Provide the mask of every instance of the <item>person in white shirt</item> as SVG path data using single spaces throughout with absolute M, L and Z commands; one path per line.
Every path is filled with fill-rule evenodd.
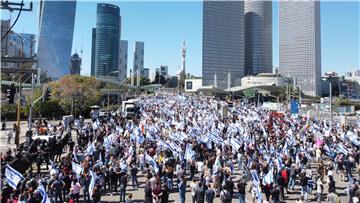
M 195 203 L 196 200 L 195 197 L 196 190 L 198 189 L 198 183 L 197 185 L 196 180 L 194 177 L 192 181 L 190 184 L 190 189 L 192 198 L 192 202 Z

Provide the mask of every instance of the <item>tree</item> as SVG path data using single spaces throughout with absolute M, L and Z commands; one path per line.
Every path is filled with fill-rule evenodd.
M 63 77 L 57 81 L 50 83 L 51 90 L 51 96 L 50 100 L 58 102 L 61 107 L 66 113 L 70 113 L 72 108 L 75 114 L 77 113 L 81 114 L 87 111 L 90 107 L 90 106 L 98 104 L 101 98 L 100 88 L 101 86 L 101 82 L 97 80 L 93 77 L 87 77 L 79 75 L 68 75 Z

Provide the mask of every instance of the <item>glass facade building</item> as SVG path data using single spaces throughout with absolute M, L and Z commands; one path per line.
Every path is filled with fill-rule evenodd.
M 120 8 L 116 6 L 111 4 L 99 3 L 97 6 L 96 31 L 95 52 L 95 76 L 104 76 L 109 75 L 113 72 L 118 70 L 119 41 L 120 39 Z
M 230 73 L 230 86 L 237 86 L 241 84 L 241 79 L 244 75 L 244 1 L 203 1 L 203 22 L 202 71 L 203 85 L 206 86 L 216 84 L 220 88 L 224 89 L 228 87 L 228 73 Z M 214 82 L 214 78 L 216 78 L 216 83 Z
M 49 1 L 41 0 L 40 5 L 39 30 L 40 30 L 38 42 L 38 61 L 42 72 L 47 72 L 47 75 L 54 79 L 57 79 L 65 75 L 70 73 L 69 65 L 71 56 L 74 29 L 74 25 L 76 8 L 76 1 Z
M 128 53 L 128 41 L 126 40 L 120 40 L 119 49 L 119 73 L 120 81 L 122 81 L 126 79 L 127 77 L 127 71 Z
M 95 76 L 95 57 L 96 41 L 96 28 L 92 28 L 92 41 L 91 56 L 91 76 Z
M 305 94 L 314 96 L 320 94 L 321 88 L 321 51 L 320 2 L 321 1 L 311 0 L 309 1 L 279 1 L 279 72 L 283 75 L 293 77 L 296 83 Z
M 260 73 L 272 73 L 272 1 L 262 1 L 246 0 L 244 8 L 245 12 L 245 71 L 246 75 L 256 75 Z
M 144 42 L 135 41 L 134 51 L 133 68 L 133 74 L 137 76 L 139 72 L 140 76 L 144 76 L 144 70 L 143 72 L 144 66 Z

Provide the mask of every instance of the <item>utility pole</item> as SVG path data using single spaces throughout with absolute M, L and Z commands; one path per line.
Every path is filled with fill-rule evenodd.
M 32 86 L 31 95 L 31 99 L 29 111 L 28 127 L 29 131 L 32 129 L 32 110 L 33 106 L 32 104 L 33 100 L 34 88 L 34 83 L 35 83 L 34 81 L 35 77 L 34 79 L 34 75 L 32 72 L 31 78 L 32 76 L 31 88 Z
M 21 72 L 22 64 L 22 60 L 19 65 L 20 74 L 19 77 L 19 88 L 18 95 L 17 112 L 17 130 L 15 136 L 15 142 L 16 146 L 19 146 L 20 128 L 20 119 L 21 95 L 21 89 L 22 71 Z M 21 43 L 21 47 L 20 58 L 23 59 L 23 47 L 24 41 L 22 37 L 18 34 L 14 32 L 15 35 L 20 39 Z

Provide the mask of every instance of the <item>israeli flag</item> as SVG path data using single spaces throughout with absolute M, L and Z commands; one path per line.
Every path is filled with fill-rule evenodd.
M 269 184 L 273 183 L 273 178 L 274 180 L 273 173 L 273 169 L 272 167 L 270 171 L 269 169 L 269 172 L 265 175 L 263 179 L 264 181 L 264 183 Z
M 9 165 L 6 165 L 5 172 L 5 176 L 8 183 L 12 188 L 16 190 L 18 184 L 23 178 L 23 177 L 19 172 L 14 169 Z
M 147 154 L 146 153 L 145 159 L 154 169 L 156 173 L 160 170 L 159 169 L 156 162 L 155 161 L 152 157 Z
M 37 190 L 38 190 L 42 197 L 42 199 L 41 203 L 50 203 L 50 200 L 48 199 L 48 195 L 43 185 L 44 184 L 39 183 Z
M 277 157 L 277 166 L 279 170 L 283 167 L 283 165 L 281 157 Z
M 104 146 L 106 150 L 109 150 L 112 144 L 112 142 L 111 135 L 108 136 L 104 138 L 103 146 Z
M 192 145 L 191 144 L 187 144 L 185 154 L 185 158 L 188 162 L 189 161 L 193 159 L 193 155 L 195 154 L 192 149 Z
M 240 145 L 234 137 L 232 137 L 230 141 L 231 146 L 232 146 L 235 151 L 238 151 L 240 147 Z
M 252 181 L 253 180 L 255 184 L 259 184 L 260 182 L 260 180 L 257 174 L 257 171 L 255 170 L 251 170 L 250 172 L 252 177 Z
M 86 149 L 88 155 L 93 155 L 93 154 L 95 150 L 95 146 L 93 142 L 91 143 L 89 143 L 87 147 L 87 151 Z
M 89 187 L 89 191 L 90 199 L 92 199 L 93 192 L 95 185 L 96 179 L 98 179 L 98 177 L 94 172 L 90 170 L 91 179 Z
M 342 154 L 347 155 L 349 153 L 349 149 L 347 148 L 342 144 L 341 143 L 338 147 L 338 150 L 340 153 L 344 153 Z
M 72 171 L 76 173 L 79 178 L 80 175 L 83 170 L 82 166 L 74 162 L 72 162 Z

